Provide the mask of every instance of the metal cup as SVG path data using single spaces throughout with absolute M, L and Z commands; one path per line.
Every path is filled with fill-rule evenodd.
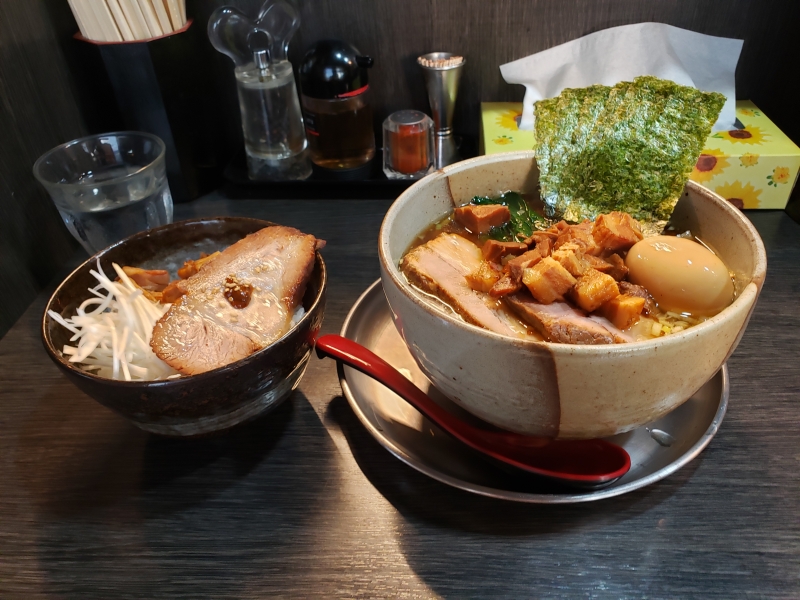
M 466 61 L 463 58 L 459 64 L 439 67 L 420 64 L 424 74 L 430 105 L 435 126 L 435 165 L 437 169 L 460 160 L 452 133 L 452 121 L 462 69 Z M 442 52 L 434 52 L 420 56 L 420 59 L 426 59 L 430 61 L 440 61 L 455 57 L 452 53 Z

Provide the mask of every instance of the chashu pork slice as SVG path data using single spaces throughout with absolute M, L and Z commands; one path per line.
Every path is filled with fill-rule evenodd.
M 447 233 L 439 236 L 415 248 L 403 257 L 400 268 L 410 282 L 422 290 L 436 296 L 450 306 L 468 322 L 498 333 L 515 337 L 522 337 L 526 335 L 526 326 L 504 309 L 498 300 L 483 292 L 472 290 L 467 283 L 466 276 L 479 268 L 483 260 L 482 251 L 478 246 L 460 235 Z
M 154 328 L 151 345 L 156 355 L 181 373 L 191 375 L 228 365 L 266 347 L 289 330 L 294 311 L 301 301 L 315 261 L 315 251 L 325 243 L 295 229 L 281 226 L 270 226 L 247 236 L 229 247 L 188 279 L 174 283 L 176 295 L 182 294 Z
M 554 302 L 550 304 L 540 304 L 527 292 L 523 291 L 505 297 L 505 302 L 517 315 L 530 324 L 550 342 L 586 345 L 624 343 L 633 341 L 633 339 L 617 328 L 609 321 L 601 317 L 591 316 L 565 302 Z

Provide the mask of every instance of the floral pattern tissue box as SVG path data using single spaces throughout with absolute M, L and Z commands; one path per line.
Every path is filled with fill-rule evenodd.
M 736 115 L 743 128 L 713 133 L 709 137 L 690 178 L 719 194 L 741 208 L 754 209 L 784 209 L 800 172 L 800 149 L 770 120 L 751 101 L 737 101 Z M 533 148 L 533 131 L 519 131 L 518 125 L 522 110 L 522 103 L 496 102 L 481 103 L 482 120 L 481 147 L 485 154 Z

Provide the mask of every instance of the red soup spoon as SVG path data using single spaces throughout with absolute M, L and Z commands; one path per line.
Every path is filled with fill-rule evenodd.
M 594 488 L 611 483 L 626 474 L 631 465 L 630 456 L 622 447 L 601 439 L 585 440 L 555 440 L 503 431 L 478 428 L 458 418 L 437 404 L 392 366 L 362 345 L 338 335 L 324 335 L 316 340 L 316 350 L 319 357 L 329 356 L 366 374 L 396 393 L 443 430 L 468 446 L 497 460 L 522 470 L 575 486 Z

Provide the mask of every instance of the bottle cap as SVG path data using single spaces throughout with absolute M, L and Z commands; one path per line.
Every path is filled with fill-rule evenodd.
M 355 47 L 340 40 L 323 40 L 313 45 L 305 55 L 299 71 L 300 85 L 302 94 L 308 97 L 320 99 L 333 99 L 350 97 L 365 92 L 368 87 L 368 69 L 373 66 L 373 58 L 361 55 Z

